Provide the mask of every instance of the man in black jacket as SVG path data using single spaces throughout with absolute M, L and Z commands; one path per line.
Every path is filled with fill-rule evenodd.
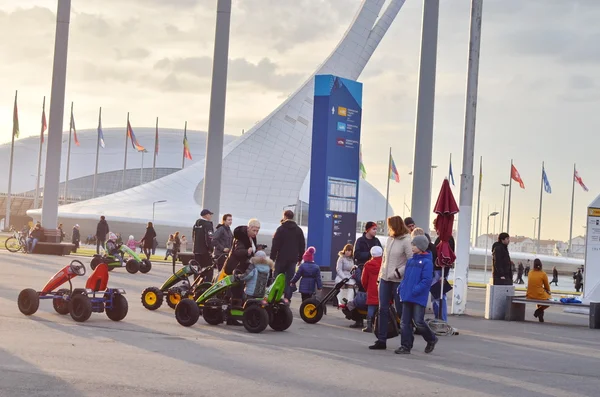
M 285 274 L 286 279 L 285 298 L 291 299 L 292 293 L 292 288 L 289 284 L 295 273 L 296 264 L 300 262 L 306 248 L 306 244 L 304 234 L 301 228 L 293 221 L 294 213 L 290 210 L 286 210 L 283 215 L 283 219 L 274 236 L 273 239 L 270 257 L 275 263 L 275 277 L 280 274 Z
M 506 233 L 499 233 L 498 241 L 493 244 L 492 249 L 493 273 L 493 285 L 513 285 L 512 263 L 508 249 L 508 245 L 510 241 L 510 236 Z
M 232 214 L 225 214 L 222 219 L 222 223 L 217 226 L 213 236 L 214 255 L 218 260 L 217 266 L 219 271 L 221 270 L 225 261 L 227 256 L 231 250 L 234 236 L 231 230 L 232 220 Z
M 360 292 L 365 292 L 361 282 L 362 270 L 365 264 L 371 257 L 370 251 L 373 246 L 377 246 L 382 247 L 381 243 L 376 236 L 377 230 L 377 223 L 370 221 L 365 224 L 365 231 L 362 237 L 360 237 L 356 240 L 354 248 L 354 258 L 357 268 L 354 276 L 357 285 Z
M 107 221 L 105 220 L 105 216 L 101 216 L 99 222 L 97 226 L 96 236 L 97 254 L 99 254 L 99 249 L 102 245 L 103 248 L 106 241 L 106 237 L 110 230 Z
M 213 235 L 212 212 L 207 209 L 203 209 L 201 213 L 201 218 L 196 221 L 193 227 L 192 235 L 193 243 L 193 252 L 196 260 L 200 264 L 202 268 L 209 267 L 212 263 L 211 255 L 213 250 L 212 239 Z M 206 275 L 207 279 L 212 280 L 212 271 Z

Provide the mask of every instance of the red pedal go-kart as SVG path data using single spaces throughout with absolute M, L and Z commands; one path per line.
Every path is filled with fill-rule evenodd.
M 128 302 L 124 296 L 125 290 L 107 288 L 108 278 L 108 267 L 105 263 L 98 265 L 86 282 L 86 287 L 73 289 L 70 280 L 76 276 L 85 274 L 85 266 L 75 259 L 70 265 L 60 270 L 48 283 L 42 291 L 38 292 L 32 289 L 24 289 L 19 295 L 18 302 L 19 310 L 26 315 L 32 315 L 37 311 L 40 299 L 53 299 L 53 306 L 59 314 L 70 314 L 73 319 L 78 322 L 86 322 L 93 312 L 105 312 L 112 321 L 120 321 L 126 317 L 128 310 Z M 53 290 L 69 280 L 70 289 L 61 289 L 55 292 Z

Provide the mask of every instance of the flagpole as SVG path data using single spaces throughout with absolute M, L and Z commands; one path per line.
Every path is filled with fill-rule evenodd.
M 542 162 L 541 184 L 540 189 L 540 201 L 539 208 L 538 229 L 537 248 L 536 252 L 539 256 L 540 246 L 541 233 L 542 207 L 543 202 L 544 180 L 544 162 Z
M 69 135 L 68 151 L 67 162 L 66 176 L 64 190 L 63 204 L 67 204 L 68 186 L 69 179 L 70 163 L 71 149 L 71 145 L 73 125 L 73 101 L 71 104 L 70 126 Z
M 124 191 L 125 187 L 125 179 L 127 164 L 127 158 L 128 140 L 129 134 L 128 136 L 129 122 L 129 111 L 127 114 L 126 136 L 125 146 L 124 161 L 124 165 L 122 179 L 122 188 Z
M 158 116 L 156 119 L 156 124 L 155 143 L 154 156 L 152 174 L 152 180 L 156 179 L 155 178 L 156 163 L 158 148 Z
M 386 236 L 387 234 L 387 221 L 388 217 L 389 195 L 390 182 L 391 174 L 391 150 L 392 150 L 391 146 L 389 152 L 388 165 L 387 182 L 386 199 L 385 214 L 384 225 L 384 229 L 386 232 Z
M 185 165 L 185 145 L 182 152 L 182 169 L 184 169 Z M 185 121 L 184 132 L 184 139 L 185 141 L 187 130 L 187 121 Z
M 95 170 L 93 182 L 93 193 L 92 195 L 94 199 L 96 197 L 97 187 L 97 178 L 98 172 L 100 145 L 100 131 L 98 131 L 97 134 L 97 146 L 96 155 Z M 101 115 L 102 109 L 100 106 L 99 111 L 99 123 L 98 125 L 100 129 L 101 123 Z
M 572 258 L 572 236 L 573 228 L 574 206 L 574 200 L 575 184 L 575 180 L 576 164 L 574 164 L 573 174 L 572 179 L 572 194 L 571 207 L 570 228 L 568 246 L 568 256 Z
M 9 230 L 10 226 L 11 200 L 12 177 L 13 171 L 14 149 L 15 133 L 18 132 L 18 126 L 15 125 L 15 122 L 18 122 L 17 103 L 18 91 L 15 91 L 15 99 L 13 111 L 13 130 L 12 134 L 10 159 L 9 172 L 8 188 L 6 204 L 5 229 Z M 15 120 L 15 116 L 17 117 Z
M 510 226 L 511 205 L 512 191 L 512 182 L 513 178 L 512 177 L 513 159 L 511 159 L 511 163 L 509 179 L 509 196 L 508 201 L 507 218 L 507 222 L 506 233 L 509 234 Z
M 43 146 L 44 122 L 45 116 L 45 95 L 43 98 L 43 103 L 42 122 L 40 139 L 38 159 L 38 165 L 36 181 L 36 185 L 34 203 L 34 208 L 37 209 L 39 202 L 39 190 L 41 171 L 42 156 Z
M 481 195 L 482 185 L 482 156 L 480 156 L 480 172 L 478 195 L 476 219 L 476 225 L 475 240 L 474 247 L 478 246 L 477 245 L 477 239 L 479 234 L 480 212 Z

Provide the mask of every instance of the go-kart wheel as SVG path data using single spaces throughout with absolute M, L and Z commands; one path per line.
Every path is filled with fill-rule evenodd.
M 291 325 L 293 321 L 293 314 L 289 306 L 281 304 L 273 310 L 270 320 L 269 325 L 273 330 L 278 331 L 284 331 L 288 329 Z
M 182 299 L 177 305 L 175 309 L 175 316 L 177 321 L 180 325 L 188 327 L 194 325 L 198 320 L 200 316 L 200 309 L 196 303 L 190 299 Z
M 253 305 L 248 307 L 244 310 L 243 317 L 243 325 L 246 330 L 251 333 L 260 333 L 265 330 L 269 323 L 269 315 L 265 309 L 258 305 Z
M 202 310 L 202 314 L 204 321 L 210 325 L 217 325 L 222 324 L 224 320 L 223 313 L 221 306 L 221 301 L 218 299 L 209 299 L 206 303 Z
M 138 272 L 140 269 L 140 264 L 137 260 L 133 259 L 131 259 L 126 262 L 126 269 L 130 274 L 134 274 Z
M 128 303 L 126 299 L 123 295 L 119 294 L 115 294 L 113 297 L 113 303 L 112 308 L 105 307 L 106 316 L 113 321 L 120 321 L 125 318 L 128 312 Z M 104 298 L 109 299 L 109 295 L 105 295 Z
M 53 306 L 55 310 L 58 314 L 65 315 L 69 313 L 69 301 L 62 298 L 53 298 Z M 71 295 L 70 294 L 70 290 L 66 289 L 59 289 L 57 292 L 58 295 L 67 296 Z
M 5 244 L 6 249 L 11 252 L 14 253 L 18 252 L 21 248 L 21 245 L 18 239 L 14 237 L 10 237 L 6 239 Z
M 98 256 L 94 256 L 90 263 L 90 267 L 93 271 L 101 262 L 102 264 L 102 258 Z
M 315 324 L 319 322 L 322 318 L 324 313 L 322 306 L 319 305 L 320 302 L 316 299 L 313 298 L 303 301 L 300 307 L 300 315 L 303 320 L 307 323 L 311 324 Z
M 169 307 L 173 309 L 174 310 L 177 305 L 182 299 L 182 295 L 183 293 L 181 288 L 177 287 L 171 287 L 167 292 L 167 296 L 166 300 Z
M 39 296 L 36 290 L 30 289 L 26 289 L 21 291 L 18 297 L 18 306 L 20 311 L 25 315 L 32 315 L 38 310 L 39 306 Z
M 88 320 L 92 313 L 92 304 L 90 300 L 87 295 L 81 294 L 74 294 L 69 302 L 69 311 L 72 318 L 74 320 L 77 322 L 84 322 Z
M 155 287 L 147 287 L 143 292 L 141 296 L 141 301 L 144 307 L 149 310 L 156 310 L 162 305 L 163 301 L 163 292 L 159 289 Z
M 145 274 L 149 272 L 151 270 L 152 266 L 151 262 L 147 259 L 143 259 L 140 265 L 139 270 L 141 273 Z

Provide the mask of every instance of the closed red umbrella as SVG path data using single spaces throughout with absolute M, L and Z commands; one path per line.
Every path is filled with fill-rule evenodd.
M 452 235 L 454 220 L 454 215 L 458 213 L 459 209 L 454 198 L 451 188 L 447 179 L 445 178 L 434 209 L 434 213 L 438 214 L 436 221 L 436 230 L 441 242 L 437 245 L 437 265 L 441 267 L 451 266 L 454 262 L 456 257 L 449 244 L 449 240 Z

